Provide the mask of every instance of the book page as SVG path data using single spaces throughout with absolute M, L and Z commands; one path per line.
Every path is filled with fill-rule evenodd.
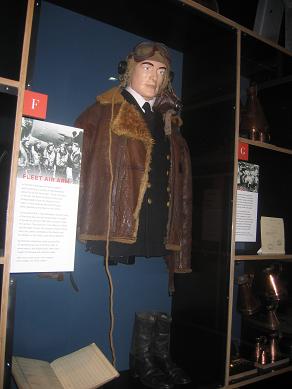
M 50 364 L 59 380 L 65 389 L 90 389 L 97 388 L 114 378 L 120 376 L 117 371 L 110 363 L 96 345 L 94 343 L 77 351 L 57 359 Z
M 56 376 L 53 370 L 48 362 L 39 360 L 13 356 L 12 361 L 12 374 L 19 389 L 59 389 L 63 389 L 63 387 Z
M 285 254 L 285 243 L 284 222 L 282 218 L 266 217 L 262 216 L 261 219 L 261 254 Z

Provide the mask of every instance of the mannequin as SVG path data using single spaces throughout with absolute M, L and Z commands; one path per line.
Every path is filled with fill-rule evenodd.
M 86 242 L 88 251 L 104 256 L 108 232 L 110 258 L 118 258 L 119 262 L 130 263 L 133 256 L 156 257 L 165 256 L 171 275 L 175 272 L 184 273 L 190 272 L 191 232 L 191 208 L 192 204 L 191 181 L 191 167 L 188 147 L 179 130 L 181 122 L 178 112 L 179 101 L 173 91 L 171 84 L 171 62 L 169 52 L 163 44 L 154 42 L 142 42 L 136 46 L 119 67 L 121 86 L 109 90 L 97 97 L 96 102 L 85 110 L 76 121 L 75 126 L 84 129 L 83 154 L 81 173 L 78 219 L 78 235 L 80 240 Z M 145 113 L 143 106 L 146 101 L 150 104 L 150 115 Z
M 125 60 L 119 64 L 120 86 L 110 90 L 97 97 L 96 102 L 85 110 L 77 120 L 75 126 L 84 129 L 78 217 L 78 236 L 81 241 L 85 241 L 88 250 L 99 255 L 110 255 L 109 263 L 133 263 L 134 256 L 155 257 L 165 257 L 170 273 L 170 293 L 173 289 L 173 272 L 186 273 L 190 272 L 192 199 L 191 176 L 191 167 L 188 147 L 179 130 L 181 120 L 178 115 L 180 103 L 171 86 L 171 62 L 169 52 L 163 44 L 154 42 L 142 42 L 135 47 Z M 134 377 L 138 377 L 145 386 L 156 389 L 172 389 L 176 384 L 188 384 L 191 380 L 170 358 L 169 350 L 171 318 L 164 312 L 144 312 L 135 314 L 135 318 L 130 357 L 130 371 Z

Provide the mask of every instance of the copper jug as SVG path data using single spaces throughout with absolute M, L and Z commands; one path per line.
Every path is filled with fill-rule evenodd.
M 264 327 L 271 331 L 275 331 L 279 329 L 280 323 L 276 313 L 276 307 L 272 307 L 274 306 L 272 305 L 268 307 L 267 306 L 267 310 Z
M 254 354 L 254 361 L 258 363 L 262 363 L 263 354 L 263 350 L 265 350 L 265 345 L 266 347 L 267 340 L 265 336 L 261 336 L 256 338 L 256 342 Z M 264 353 L 264 357 L 265 359 L 265 355 Z
M 271 265 L 263 270 L 260 276 L 260 293 L 265 300 L 267 305 L 271 304 L 272 305 L 284 299 L 287 295 L 287 290 L 284 284 L 281 279 L 282 266 L 278 265 Z
M 270 359 L 269 350 L 268 352 L 268 347 L 265 345 L 264 345 L 261 351 L 260 359 L 259 363 L 263 365 L 267 364 L 268 362 L 269 364 Z
M 247 90 L 247 100 L 244 109 L 241 109 L 240 120 L 240 136 L 263 142 L 270 142 L 270 135 L 268 131 L 268 123 L 267 121 L 257 94 L 257 85 L 253 82 Z
M 239 275 L 237 283 L 239 287 L 238 292 L 238 310 L 245 315 L 252 315 L 259 310 L 260 306 L 261 305 L 259 300 L 254 294 L 252 288 L 253 278 L 253 274 L 244 274 L 240 276 Z
M 269 341 L 269 351 L 271 363 L 277 361 L 280 357 L 281 353 L 280 352 L 278 341 L 278 335 L 275 331 L 275 333 L 270 334 Z

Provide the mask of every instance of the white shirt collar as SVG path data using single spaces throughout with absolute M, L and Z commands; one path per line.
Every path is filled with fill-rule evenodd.
M 150 100 L 146 100 L 139 94 L 129 86 L 128 85 L 125 89 L 133 96 L 142 110 L 144 111 L 142 107 L 143 107 L 144 103 L 147 102 L 150 104 L 151 109 L 152 111 L 153 107 L 155 100 L 155 96 L 154 98 Z

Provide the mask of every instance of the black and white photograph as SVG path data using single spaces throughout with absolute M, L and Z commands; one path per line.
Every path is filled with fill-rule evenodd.
M 82 153 L 83 130 L 78 128 L 26 118 L 22 118 L 22 129 L 18 162 L 18 176 L 21 177 L 24 175 L 33 175 L 50 177 L 58 179 L 64 179 L 74 183 L 79 183 Z
M 258 192 L 259 182 L 259 167 L 258 165 L 242 161 L 238 161 L 238 184 L 237 189 L 240 190 L 259 193 Z

